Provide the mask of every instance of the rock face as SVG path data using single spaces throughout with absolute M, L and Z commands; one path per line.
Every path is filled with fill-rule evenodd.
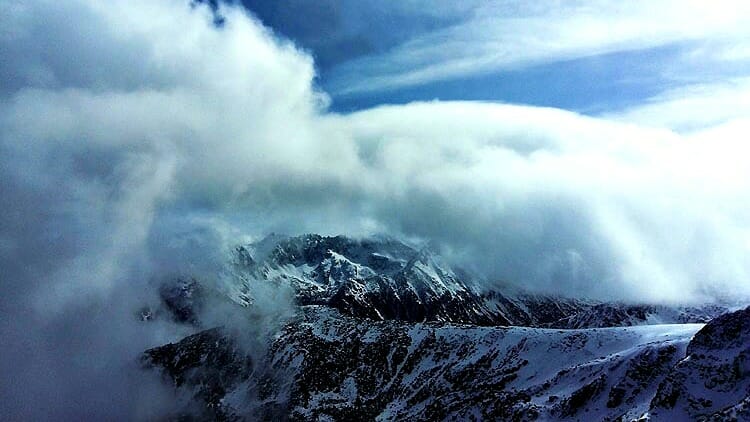
M 235 249 L 220 288 L 209 288 L 188 277 L 161 288 L 163 306 L 174 320 L 188 324 L 195 330 L 212 326 L 200 320 L 201 311 L 214 305 L 218 296 L 245 311 L 253 310 L 255 288 L 291 287 L 299 308 L 296 316 L 275 333 L 266 332 L 250 344 L 223 328 L 208 329 L 174 343 L 148 350 L 143 355 L 143 364 L 162 373 L 194 405 L 178 408 L 174 419 L 263 420 L 632 420 L 640 418 L 655 420 L 733 420 L 750 418 L 750 309 L 713 318 L 726 310 L 721 307 L 674 307 L 659 305 L 631 305 L 567 299 L 512 290 L 494 291 L 479 290 L 468 275 L 447 265 L 428 248 L 416 248 L 389 238 L 356 239 L 310 235 L 295 237 L 274 236 Z
M 164 374 L 219 415 L 242 415 L 242 396 L 246 402 L 264 403 L 266 407 L 254 408 L 251 418 L 265 417 L 269 409 L 282 412 L 292 420 L 505 420 L 564 419 L 609 420 L 634 418 L 646 411 L 658 385 L 684 353 L 689 339 L 701 326 L 695 325 L 568 330 L 509 327 L 483 327 L 437 323 L 376 322 L 368 319 L 350 317 L 326 306 L 306 306 L 297 320 L 287 325 L 271 344 L 267 359 L 270 373 L 287 374 L 287 381 L 273 383 L 264 378 L 251 378 L 243 368 L 249 368 L 248 358 L 234 349 L 231 342 L 217 339 L 215 331 L 209 331 L 174 344 L 147 351 L 147 359 L 153 365 L 164 367 Z M 201 359 L 208 360 L 197 372 L 193 363 Z M 247 386 L 258 384 L 264 385 L 260 392 Z M 221 372 L 225 366 L 240 369 Z M 174 364 L 185 360 L 190 363 L 179 366 Z
M 177 278 L 168 283 L 162 284 L 159 289 L 159 295 L 166 309 L 175 321 L 188 324 L 197 325 L 199 321 L 199 315 L 204 304 L 206 294 L 204 289 L 198 281 L 194 279 Z
M 716 305 L 694 306 L 639 305 L 610 303 L 599 303 L 577 310 L 568 316 L 554 322 L 550 326 L 557 328 L 600 328 L 605 327 L 684 323 L 705 323 L 729 310 L 725 307 Z
M 342 236 L 330 237 L 311 235 L 292 237 L 272 235 L 259 242 L 238 247 L 232 261 L 245 279 L 262 279 L 275 283 L 287 283 L 294 289 L 299 305 L 324 305 L 335 308 L 347 315 L 379 320 L 398 320 L 410 322 L 437 321 L 473 324 L 485 326 L 524 326 L 566 328 L 579 328 L 640 325 L 650 323 L 681 323 L 704 322 L 726 311 L 723 307 L 691 307 L 669 308 L 664 306 L 626 305 L 533 294 L 515 290 L 504 291 L 480 289 L 470 276 L 449 266 L 428 247 L 416 248 L 394 239 L 385 237 L 353 239 Z M 243 296 L 253 296 L 249 286 Z M 240 303 L 245 299 L 234 299 Z
M 687 347 L 687 355 L 670 372 L 668 376 L 660 386 L 652 403 L 650 413 L 654 419 L 750 420 L 750 307 L 743 310 L 723 315 L 714 319 L 698 332 Z
M 357 240 L 341 236 L 329 237 L 308 235 L 292 238 L 274 238 L 274 245 L 268 240 L 243 247 L 242 252 L 254 257 L 247 270 L 256 276 L 272 281 L 290 283 L 297 293 L 297 302 L 301 305 L 321 304 L 335 308 L 348 315 L 380 320 L 396 319 L 406 321 L 448 321 L 490 325 L 507 324 L 511 322 L 498 312 L 491 312 L 480 294 L 473 290 L 446 265 L 427 248 L 415 249 L 401 242 L 388 238 Z
M 200 402 L 200 406 L 191 415 L 209 419 L 227 419 L 230 414 L 221 403 L 229 391 L 233 390 L 240 383 L 249 379 L 253 368 L 252 360 L 236 343 L 233 339 L 219 328 L 214 328 L 187 337 L 176 344 L 170 344 L 145 351 L 142 359 L 145 366 L 158 368 L 174 383 L 175 387 L 189 390 L 189 394 Z

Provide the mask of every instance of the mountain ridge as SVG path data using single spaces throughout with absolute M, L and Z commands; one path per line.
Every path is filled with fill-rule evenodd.
M 516 327 L 482 327 L 440 322 L 414 323 L 399 321 L 379 321 L 342 315 L 338 310 L 319 305 L 308 305 L 271 340 L 266 359 L 270 371 L 287 374 L 290 378 L 280 384 L 261 370 L 253 377 L 242 371 L 216 373 L 227 368 L 247 368 L 253 364 L 220 329 L 207 330 L 179 342 L 146 351 L 143 360 L 148 366 L 159 369 L 180 388 L 189 389 L 218 419 L 242 417 L 243 394 L 256 394 L 250 401 L 261 404 L 249 418 L 287 417 L 291 420 L 393 420 L 448 420 L 472 418 L 513 420 L 558 419 L 587 420 L 673 420 L 728 415 L 748 415 L 746 395 L 750 379 L 746 365 L 738 377 L 721 377 L 722 382 L 691 384 L 693 378 L 709 381 L 723 372 L 724 362 L 703 359 L 700 369 L 685 364 L 708 347 L 721 354 L 727 350 L 744 366 L 750 345 L 750 331 L 736 329 L 737 319 L 747 320 L 750 308 L 705 324 L 681 324 L 568 330 Z M 735 392 L 714 408 L 690 397 L 713 397 L 726 386 Z M 732 345 L 719 338 L 706 347 L 703 340 L 717 330 L 732 333 Z M 175 371 L 175 362 L 187 362 L 182 370 Z M 248 390 L 250 384 L 263 386 Z
M 647 304 L 631 304 L 538 294 L 516 288 L 482 289 L 479 282 L 465 271 L 453 268 L 445 262 L 428 246 L 417 247 L 387 236 L 355 239 L 344 236 L 322 236 L 314 234 L 288 236 L 273 234 L 256 242 L 235 247 L 227 260 L 234 278 L 230 286 L 222 286 L 232 301 L 248 307 L 258 282 L 287 285 L 294 291 L 295 301 L 298 305 L 326 305 L 337 309 L 347 315 L 383 320 L 397 319 L 409 322 L 440 321 L 492 326 L 526 326 L 560 328 L 577 328 L 636 325 L 651 323 L 674 323 L 705 322 L 729 309 L 726 305 L 694 306 L 674 306 Z M 166 302 L 181 302 L 177 298 L 163 297 Z
M 232 249 L 220 289 L 198 279 L 174 279 L 159 291 L 174 320 L 195 326 L 196 333 L 177 342 L 144 351 L 141 361 L 145 367 L 158 371 L 178 389 L 192 398 L 198 407 L 175 409 L 174 419 L 251 420 L 453 420 L 457 419 L 546 420 L 666 420 L 704 418 L 718 420 L 748 416 L 750 386 L 750 308 L 730 313 L 722 305 L 694 306 L 643 305 L 567 299 L 524 292 L 518 289 L 480 292 L 428 248 L 415 248 L 392 238 L 358 239 L 312 235 L 290 237 L 276 236 Z M 212 304 L 201 296 L 222 297 L 239 313 L 255 305 L 257 288 L 292 288 L 297 313 L 271 332 L 262 332 L 248 346 L 234 327 L 211 327 L 199 317 Z M 243 324 L 265 323 L 251 318 Z

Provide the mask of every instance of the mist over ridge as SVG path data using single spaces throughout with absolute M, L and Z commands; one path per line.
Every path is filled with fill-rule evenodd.
M 122 365 L 147 348 L 177 340 L 187 333 L 184 326 L 161 320 L 145 329 L 132 310 L 158 300 L 152 281 L 173 273 L 215 274 L 222 271 L 227 250 L 272 232 L 366 237 L 379 234 L 433 244 L 448 262 L 480 274 L 490 290 L 504 282 L 537 292 L 607 300 L 656 303 L 698 303 L 750 297 L 750 168 L 747 164 L 750 114 L 712 115 L 697 127 L 680 125 L 680 130 L 652 123 L 683 117 L 666 96 L 646 110 L 631 110 L 594 117 L 559 109 L 489 102 L 429 101 L 383 106 L 345 114 L 329 111 L 330 97 L 318 86 L 314 56 L 273 32 L 240 5 L 220 3 L 221 26 L 208 5 L 179 0 L 35 1 L 0 5 L 0 267 L 0 333 L 9 346 L 0 366 L 4 373 L 2 413 L 40 419 L 55 413 L 65 418 L 139 418 L 167 411 L 161 397 L 175 398 L 156 381 L 144 394 L 144 380 Z M 288 292 L 266 292 L 254 313 L 278 325 L 290 312 L 292 297 Z M 747 80 L 737 80 L 738 89 L 748 88 Z

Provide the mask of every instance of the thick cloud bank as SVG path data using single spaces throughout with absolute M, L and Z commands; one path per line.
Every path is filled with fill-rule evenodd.
M 145 329 L 131 320 L 133 308 L 152 299 L 147 280 L 164 269 L 192 264 L 218 242 L 197 243 L 198 252 L 164 256 L 175 235 L 197 227 L 228 243 L 227 233 L 258 235 L 267 230 L 362 234 L 378 232 L 436 240 L 455 261 L 485 273 L 488 283 L 503 280 L 546 291 L 633 300 L 686 301 L 750 294 L 750 168 L 743 136 L 750 128 L 746 115 L 732 113 L 732 119 L 686 133 L 637 126 L 550 109 L 479 103 L 423 103 L 373 109 L 346 116 L 326 113 L 326 95 L 316 90 L 313 58 L 271 33 L 240 8 L 221 6 L 224 24 L 216 28 L 210 9 L 183 1 L 36 1 L 0 4 L 0 235 L 1 331 L 6 349 L 3 359 L 2 414 L 42 419 L 57 415 L 69 418 L 143 417 L 160 411 L 159 400 L 145 399 L 169 394 L 122 367 L 143 348 L 174 338 L 180 330 L 165 323 Z

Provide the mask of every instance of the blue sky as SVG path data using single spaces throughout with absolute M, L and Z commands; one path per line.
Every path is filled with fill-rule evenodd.
M 737 30 L 747 6 L 735 1 L 715 9 L 702 2 L 634 2 L 586 1 L 552 2 L 486 1 L 445 2 L 441 1 L 368 2 L 340 0 L 307 1 L 303 0 L 242 0 L 243 5 L 276 33 L 291 40 L 314 55 L 318 76 L 317 83 L 332 99 L 331 110 L 345 112 L 359 110 L 382 104 L 398 104 L 424 100 L 478 100 L 555 107 L 592 115 L 616 112 L 647 103 L 662 93 L 683 86 L 720 82 L 750 74 L 750 62 L 747 48 L 737 48 L 746 32 Z M 723 52 L 732 55 L 731 59 L 722 56 Z

